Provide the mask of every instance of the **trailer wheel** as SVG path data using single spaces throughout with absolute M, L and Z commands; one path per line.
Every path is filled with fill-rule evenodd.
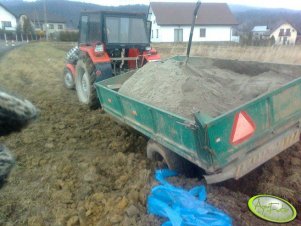
M 86 105 L 91 109 L 95 109 L 99 107 L 100 106 L 99 102 L 97 98 L 96 90 L 94 86 L 94 83 L 96 78 L 95 71 L 95 67 L 93 63 L 89 57 L 85 54 L 81 54 L 79 60 L 77 61 L 76 68 L 77 75 L 75 85 L 76 85 L 76 89 L 79 100 L 81 103 Z
M 147 157 L 152 160 L 157 161 L 162 161 L 167 165 L 169 169 L 177 171 L 179 173 L 184 175 L 188 177 L 193 177 L 197 176 L 198 172 L 198 167 L 193 164 L 187 160 L 175 153 L 164 147 L 156 142 L 152 140 L 149 140 L 147 146 Z
M 66 66 L 64 69 L 64 83 L 65 87 L 69 89 L 73 89 L 75 88 L 75 84 L 72 73 Z

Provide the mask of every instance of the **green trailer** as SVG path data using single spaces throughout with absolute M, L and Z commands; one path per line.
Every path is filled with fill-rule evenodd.
M 194 114 L 195 121 L 142 102 L 117 92 L 121 86 L 134 72 L 125 74 L 102 81 L 95 84 L 99 100 L 103 109 L 116 119 L 140 132 L 149 138 L 147 149 L 147 156 L 153 159 L 163 158 L 170 168 L 185 170 L 188 161 L 204 170 L 207 183 L 217 183 L 232 178 L 238 179 L 294 144 L 300 140 L 301 106 L 301 78 L 296 79 L 272 91 L 258 97 L 238 107 L 213 118 L 199 112 Z M 186 58 L 178 56 L 173 59 L 183 60 Z

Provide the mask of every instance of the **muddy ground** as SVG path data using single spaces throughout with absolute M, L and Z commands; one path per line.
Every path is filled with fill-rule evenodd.
M 100 110 L 90 111 L 79 105 L 74 91 L 63 88 L 62 75 L 65 53 L 71 46 L 67 44 L 55 44 L 37 43 L 27 45 L 13 50 L 0 59 L 0 85 L 14 91 L 32 101 L 40 110 L 38 119 L 22 132 L 0 138 L 0 142 L 6 144 L 16 157 L 17 163 L 7 182 L 0 190 L 0 225 L 69 225 L 96 225 L 100 226 L 119 225 L 159 225 L 163 220 L 146 214 L 146 197 L 152 186 L 157 183 L 152 179 L 155 165 L 146 159 L 146 147 L 147 139 L 129 128 L 123 127 L 115 122 L 105 113 Z M 234 219 L 234 225 L 272 225 L 253 216 L 248 210 L 247 203 L 249 196 L 260 193 L 268 193 L 286 198 L 293 203 L 299 212 L 301 211 L 301 145 L 297 144 L 239 181 L 231 181 L 218 185 L 208 187 L 208 202 L 212 203 L 226 212 Z M 187 188 L 202 182 L 197 179 L 187 179 L 182 177 L 175 182 Z M 300 219 L 286 225 L 301 225 Z

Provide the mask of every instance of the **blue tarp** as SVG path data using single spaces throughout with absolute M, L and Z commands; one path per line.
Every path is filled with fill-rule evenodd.
M 176 172 L 166 169 L 156 171 L 155 177 L 161 184 L 153 187 L 147 201 L 148 213 L 163 217 L 170 219 L 161 225 L 164 226 L 228 226 L 232 225 L 232 219 L 227 215 L 213 206 L 205 202 L 206 198 L 206 190 L 204 186 L 197 186 L 188 191 L 172 185 L 164 179 L 167 177 L 177 176 Z

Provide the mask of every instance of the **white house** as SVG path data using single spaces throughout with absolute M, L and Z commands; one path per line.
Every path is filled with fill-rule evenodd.
M 151 2 L 149 7 L 148 18 L 152 23 L 152 27 L 151 42 L 188 42 L 189 38 L 194 9 L 195 9 L 195 3 L 158 2 Z M 232 27 L 238 24 L 226 3 L 202 3 L 199 10 L 195 25 L 193 37 L 193 41 L 227 42 L 233 40 Z
M 0 5 L 0 29 L 6 30 L 15 31 L 17 26 L 17 17 L 5 7 L 1 4 Z
M 298 34 L 298 30 L 291 24 L 287 22 L 282 22 L 284 23 L 280 23 L 274 27 L 270 34 L 270 38 L 273 38 L 275 41 L 275 45 L 295 45 L 297 40 Z
M 48 19 L 47 22 L 47 26 L 44 20 L 40 20 L 39 22 L 35 22 L 35 29 L 36 31 L 41 30 L 46 31 L 46 25 L 48 28 L 48 32 L 49 34 L 57 32 L 64 31 L 66 30 L 66 25 L 65 21 L 61 20 L 53 19 Z
M 270 38 L 270 30 L 268 26 L 255 26 L 252 30 L 252 39 L 255 40 L 266 40 Z

